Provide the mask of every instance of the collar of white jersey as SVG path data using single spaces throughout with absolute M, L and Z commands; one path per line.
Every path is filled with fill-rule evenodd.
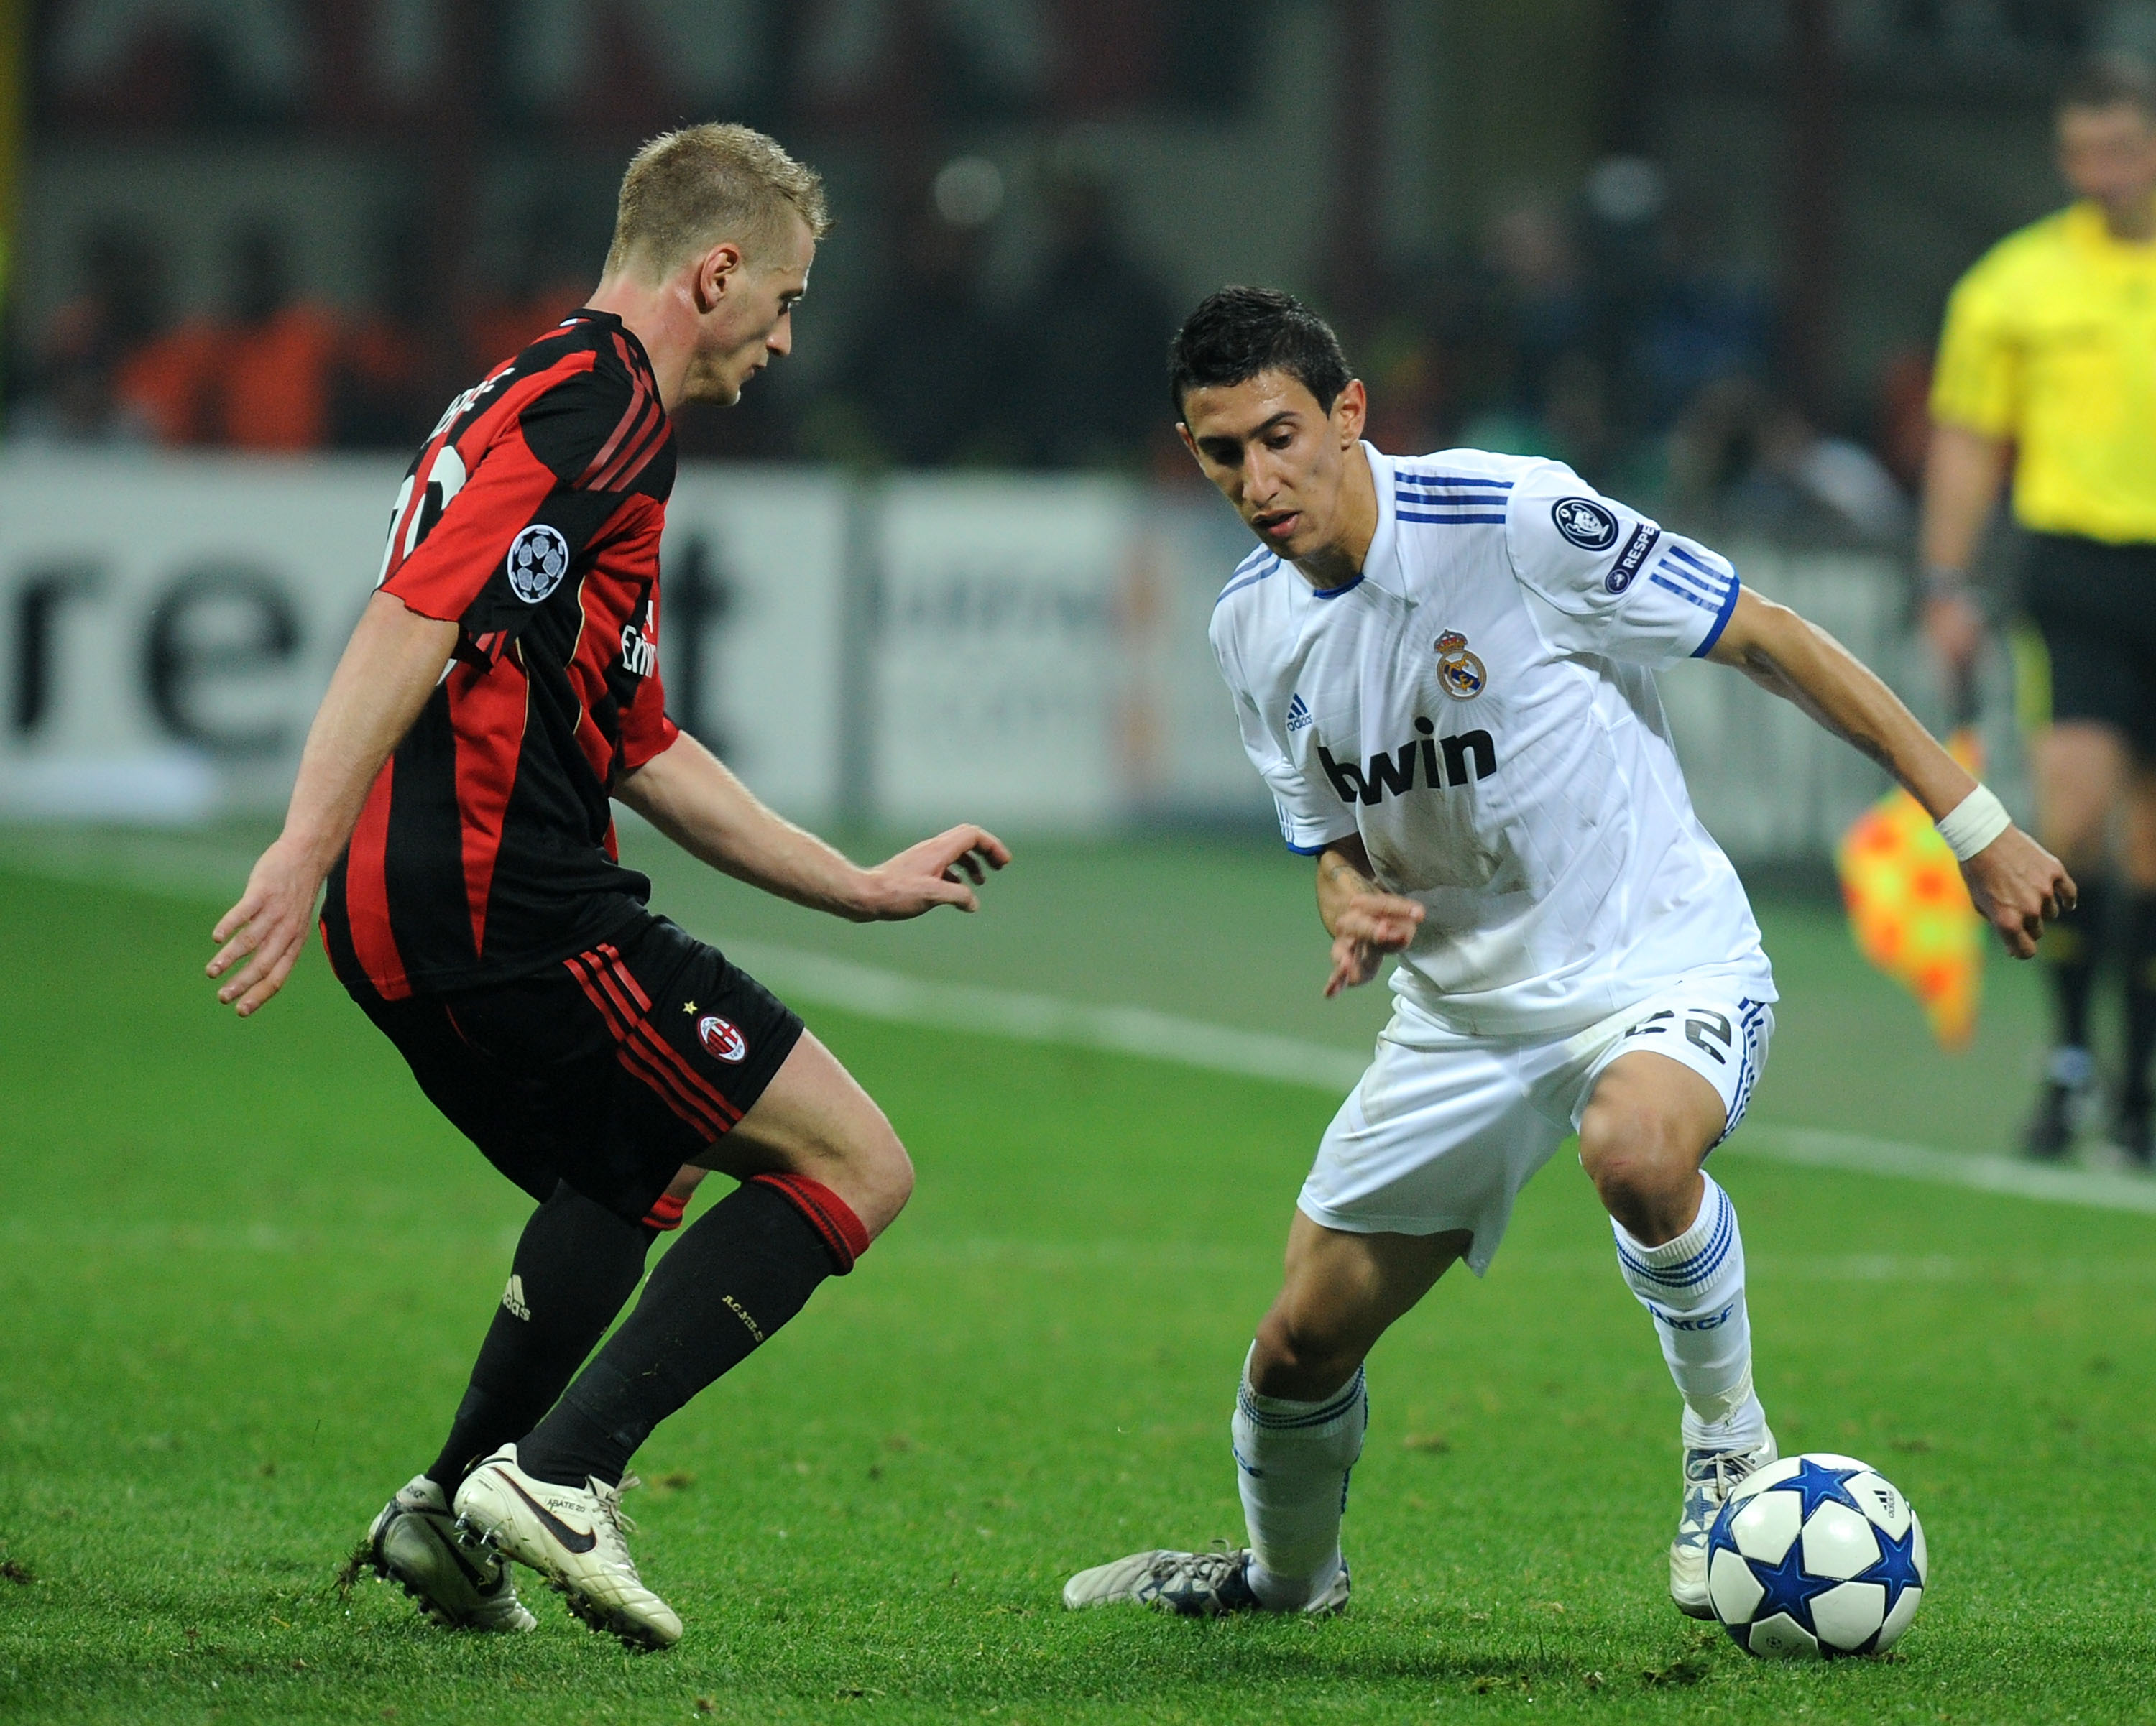
M 1405 597 L 1405 585 L 1396 556 L 1397 526 L 1393 461 L 1365 439 L 1358 446 L 1368 462 L 1378 510 L 1378 522 L 1358 573 L 1349 581 L 1332 588 L 1310 590 L 1312 597 L 1321 601 L 1338 599 L 1367 582 L 1374 587 L 1399 597 Z

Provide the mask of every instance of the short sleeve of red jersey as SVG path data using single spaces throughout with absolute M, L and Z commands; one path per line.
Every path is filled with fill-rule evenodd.
M 664 694 L 656 674 L 646 679 L 639 689 L 638 699 L 622 715 L 621 770 L 624 775 L 632 774 L 670 747 L 680 735 L 679 728 L 665 710 Z
M 567 357 L 559 370 L 510 382 L 507 399 L 492 412 L 485 405 L 422 453 L 394 521 L 382 586 L 421 615 L 460 624 L 468 638 L 511 637 L 569 580 L 588 544 L 621 502 L 619 492 L 602 489 L 613 478 L 613 455 L 644 419 L 663 429 L 665 419 L 650 392 L 624 371 L 583 353 Z

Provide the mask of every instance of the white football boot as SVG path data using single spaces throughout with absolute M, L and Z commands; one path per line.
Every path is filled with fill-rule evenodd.
M 541 1481 L 520 1468 L 516 1445 L 510 1443 L 481 1462 L 460 1487 L 455 1499 L 458 1529 L 492 1549 L 541 1571 L 565 1597 L 570 1611 L 594 1628 L 609 1631 L 630 1646 L 654 1650 L 670 1647 L 682 1636 L 682 1622 L 671 1608 L 642 1583 L 627 1548 L 625 1534 L 634 1525 L 619 1511 L 620 1492 L 636 1483 L 632 1475 L 618 1489 L 593 1478 L 579 1488 Z
M 1707 1579 L 1707 1539 L 1713 1524 L 1729 1493 L 1753 1472 L 1779 1459 L 1776 1442 L 1770 1430 L 1758 1447 L 1740 1452 L 1686 1448 L 1683 1465 L 1684 1493 L 1679 1526 L 1669 1553 L 1670 1588 L 1672 1599 L 1681 1611 L 1697 1619 L 1711 1619 L 1715 1616 L 1709 1595 Z
M 1180 1616 L 1204 1616 L 1267 1611 L 1249 1585 L 1247 1574 L 1251 1555 L 1247 1549 L 1229 1549 L 1218 1542 L 1213 1550 L 1204 1553 L 1159 1549 L 1144 1551 L 1075 1575 L 1064 1586 L 1062 1601 L 1069 1610 L 1132 1601 Z M 1330 1588 L 1300 1611 L 1309 1616 L 1330 1616 L 1348 1606 L 1350 1590 L 1349 1570 L 1343 1561 Z
M 364 1561 L 381 1579 L 398 1584 L 427 1617 L 448 1628 L 506 1632 L 528 1631 L 536 1627 L 536 1619 L 518 1599 L 509 1567 L 492 1553 L 458 1541 L 454 1516 L 440 1486 L 424 1474 L 417 1476 L 393 1498 L 371 1524 L 364 1549 Z

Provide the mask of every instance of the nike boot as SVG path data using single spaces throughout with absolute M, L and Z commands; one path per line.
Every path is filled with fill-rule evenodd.
M 670 1607 L 643 1585 L 627 1548 L 625 1534 L 634 1525 L 619 1511 L 620 1492 L 636 1483 L 632 1475 L 618 1489 L 592 1478 L 580 1488 L 541 1481 L 520 1468 L 516 1445 L 510 1443 L 481 1462 L 459 1488 L 455 1500 L 458 1529 L 491 1550 L 540 1570 L 563 1595 L 571 1611 L 594 1628 L 610 1631 L 631 1647 L 655 1650 L 670 1647 L 682 1634 L 682 1622 Z
M 534 1629 L 536 1621 L 518 1599 L 509 1567 L 491 1552 L 459 1542 L 451 1511 L 440 1487 L 424 1474 L 415 1477 L 390 1500 L 369 1526 L 363 1560 L 382 1580 L 398 1584 L 428 1617 L 445 1627 L 517 1633 Z

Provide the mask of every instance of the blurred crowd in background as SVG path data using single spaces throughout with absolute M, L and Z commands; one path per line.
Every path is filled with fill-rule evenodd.
M 1297 289 L 1334 317 L 1373 394 L 1375 440 L 1399 451 L 1464 444 L 1561 457 L 1602 488 L 1693 517 L 1736 511 L 1766 530 L 1887 545 L 1903 540 L 1924 446 L 1929 305 L 1853 358 L 1817 352 L 1833 316 L 1795 289 L 1803 249 L 1835 236 L 1804 176 L 1851 177 L 1853 129 L 1927 64 L 1981 64 L 1975 100 L 2010 101 L 2040 166 L 2051 69 L 2135 23 L 2135 8 L 2033 0 L 1991 6 L 1965 41 L 1969 5 L 1688 4 L 1275 0 L 1221 9 L 1178 0 L 839 0 L 797 6 L 747 0 L 48 0 L 34 8 L 17 274 L 33 269 L 38 291 L 9 294 L 4 426 L 11 440 L 262 450 L 410 449 L 454 392 L 579 304 L 596 279 L 611 213 L 600 193 L 634 141 L 671 122 L 720 115 L 765 125 L 831 175 L 839 213 L 830 294 L 815 283 L 801 321 L 805 362 L 754 388 L 741 409 L 685 418 L 685 453 L 878 466 L 1081 467 L 1183 474 L 1163 396 L 1162 351 L 1178 318 L 1222 269 Z M 1507 151 L 1503 137 L 1476 139 L 1471 197 L 1447 185 L 1445 114 L 1472 36 L 1526 13 L 1532 43 L 1586 35 L 1566 64 L 1513 65 L 1518 126 L 1563 131 L 1563 147 Z M 1846 125 L 1785 112 L 1784 156 L 1764 168 L 1704 160 L 1663 94 L 1721 66 L 1729 102 L 1821 102 Z M 336 281 L 270 162 L 295 147 L 365 165 Z M 1241 157 L 1235 242 L 1174 254 L 1175 198 L 1219 199 L 1188 137 L 1209 127 Z M 209 202 L 141 187 L 100 209 L 90 192 L 192 151 L 228 177 Z M 1940 285 L 2008 225 L 1974 198 L 1928 238 Z M 1291 243 L 1251 223 L 1272 173 L 1306 180 Z M 1147 125 L 1183 146 L 1190 183 L 1165 189 L 1130 141 Z M 1838 254 L 1812 260 L 1822 278 L 1866 267 L 1844 216 Z M 1283 112 L 1324 90 L 1317 145 Z M 1326 49 L 1329 83 L 1283 77 L 1312 45 Z M 2012 220 L 2056 200 L 2025 173 Z M 196 258 L 189 294 L 174 290 L 174 252 Z M 1418 196 L 1443 213 L 1422 221 L 1397 207 Z M 1399 112 L 1439 114 L 1403 139 Z

